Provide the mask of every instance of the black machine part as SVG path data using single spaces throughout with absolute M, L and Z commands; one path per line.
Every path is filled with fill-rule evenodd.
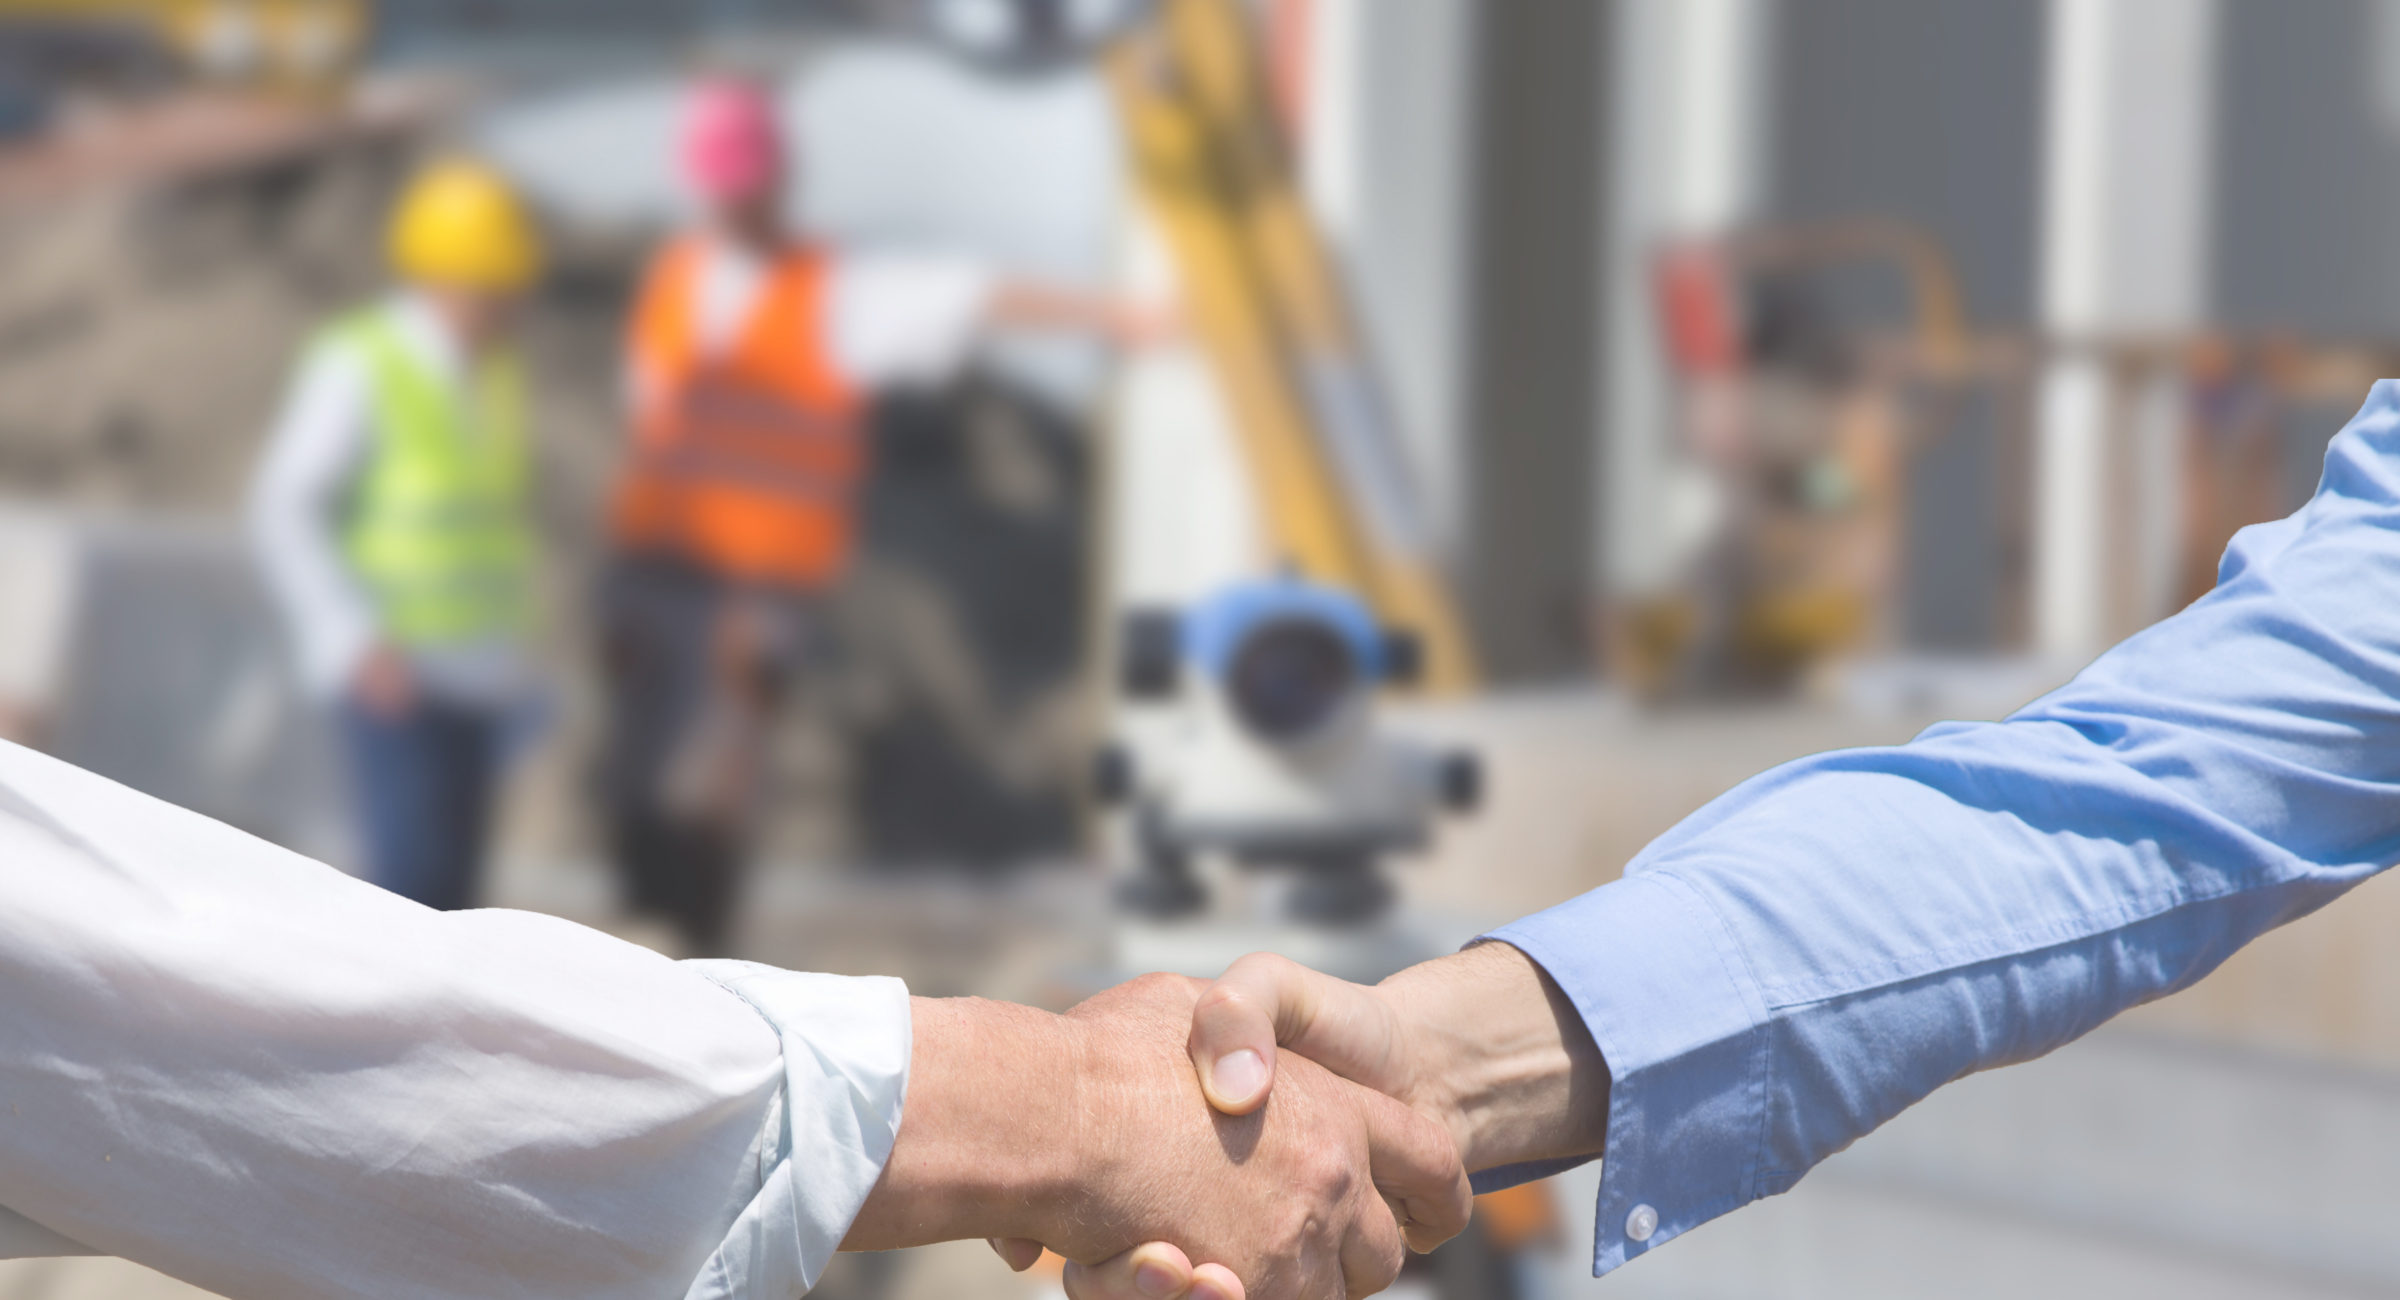
M 1415 687 L 1422 681 L 1425 657 L 1422 639 L 1413 629 L 1395 627 L 1384 630 L 1382 677 L 1387 684 L 1403 688 Z
M 1174 696 L 1181 670 L 1181 620 L 1173 609 L 1152 607 L 1132 609 L 1125 616 L 1121 632 L 1120 685 L 1125 695 L 1134 700 L 1162 700 Z
M 1337 871 L 1319 870 L 1306 873 L 1296 881 L 1287 903 L 1294 920 L 1318 925 L 1333 926 L 1361 925 L 1387 914 L 1397 903 L 1397 889 L 1371 861 L 1358 864 L 1354 869 Z
M 1120 745 L 1106 744 L 1093 753 L 1089 776 L 1091 793 L 1096 800 L 1105 805 L 1116 806 L 1127 803 L 1134 796 L 1138 781 L 1138 765 L 1132 754 Z
M 1349 643 L 1335 630 L 1314 619 L 1280 618 L 1263 622 L 1244 636 L 1226 669 L 1226 691 L 1231 708 L 1243 725 L 1260 738 L 1276 745 L 1301 740 L 1331 723 L 1361 681 L 1361 669 Z
M 1457 813 L 1470 813 L 1480 809 L 1484 796 L 1486 782 L 1480 755 L 1472 751 L 1460 750 L 1446 755 L 1441 761 L 1437 779 L 1440 796 L 1444 805 Z
M 1135 813 L 1136 861 L 1134 872 L 1120 879 L 1115 892 L 1120 906 L 1132 914 L 1160 922 L 1191 915 L 1205 908 L 1209 895 L 1193 873 L 1190 854 L 1172 839 L 1155 808 L 1142 807 Z

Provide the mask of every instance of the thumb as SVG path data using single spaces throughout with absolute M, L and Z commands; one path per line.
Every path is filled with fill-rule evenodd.
M 1202 993 L 1196 1005 L 1187 1046 L 1208 1099 L 1215 1108 L 1230 1115 L 1248 1114 L 1263 1104 L 1271 1090 L 1278 1044 L 1315 1061 L 1334 1073 L 1384 1092 L 1400 1085 L 1394 1065 L 1396 1025 L 1388 1008 L 1374 990 L 1317 972 L 1278 955 L 1262 953 L 1241 958 Z

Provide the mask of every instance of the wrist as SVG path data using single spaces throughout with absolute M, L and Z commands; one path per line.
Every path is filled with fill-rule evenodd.
M 1380 985 L 1410 1038 L 1406 1055 L 1416 1063 L 1406 1101 L 1447 1126 L 1469 1171 L 1532 1161 L 1599 1153 L 1604 1145 L 1609 1083 L 1607 1068 L 1573 1004 L 1538 965 L 1516 948 L 1495 941 L 1403 971 Z
M 879 1250 L 978 1237 L 1046 1238 L 1076 1185 L 1082 1085 L 1076 1036 L 1064 1018 L 1031 1008 L 976 999 L 914 999 L 912 1003 L 912 1061 L 901 1125 L 885 1169 L 842 1243 L 846 1250 Z
M 1062 1018 L 1065 1047 L 1062 1052 L 1076 1101 L 1060 1151 L 1073 1175 L 1041 1204 L 1053 1235 L 1033 1234 L 1063 1253 L 1082 1230 L 1112 1217 L 1101 1189 L 1116 1187 L 1132 1149 L 1124 1139 L 1126 1107 L 1140 1102 L 1125 1068 L 1123 1041 L 1072 1015 Z

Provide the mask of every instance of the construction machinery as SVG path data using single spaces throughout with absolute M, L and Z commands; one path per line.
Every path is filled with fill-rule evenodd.
M 1425 645 L 1424 687 L 1443 694 L 1468 689 L 1476 678 L 1474 655 L 1433 553 L 1423 509 L 1385 398 L 1325 245 L 1302 199 L 1248 10 L 1236 0 L 1160 0 L 1146 22 L 1127 30 L 1106 55 L 1138 194 L 1172 256 L 1183 307 L 1222 393 L 1256 494 L 1270 552 L 1299 575 L 1360 594 L 1385 621 L 1413 629 Z

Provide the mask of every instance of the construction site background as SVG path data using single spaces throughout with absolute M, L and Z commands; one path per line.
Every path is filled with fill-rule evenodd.
M 2203 590 L 2231 532 L 2305 500 L 2324 444 L 2400 354 L 2400 3 L 2242 0 L 1627 0 L 1558 6 L 1442 0 L 1256 0 L 1290 170 L 1340 268 L 1475 661 L 1476 689 L 1396 704 L 1393 725 L 1484 753 L 1490 799 L 1396 874 L 1411 908 L 1457 937 L 1612 879 L 1644 842 L 1746 776 L 1808 751 L 1902 740 L 1938 717 L 1998 717 Z M 0 732 L 352 868 L 335 755 L 244 552 L 238 516 L 296 351 L 329 314 L 381 292 L 384 209 L 420 160 L 461 146 L 492 157 L 534 195 L 553 262 L 523 323 L 538 412 L 547 668 L 557 721 L 511 786 L 492 900 L 617 925 L 588 790 L 599 696 L 588 632 L 605 494 L 622 446 L 622 321 L 642 259 L 678 215 L 667 151 L 675 93 L 692 69 L 733 66 L 774 76 L 801 137 L 811 225 L 852 241 L 952 247 L 1075 283 L 1174 289 L 1189 274 L 1147 208 L 1098 49 L 1028 34 L 1022 48 L 980 46 L 932 4 L 0 5 Z M 1191 348 L 1114 365 L 1092 348 L 1043 340 L 996 349 L 961 383 L 880 403 L 863 564 L 840 595 L 832 673 L 776 730 L 768 871 L 741 918 L 742 955 L 803 968 L 904 974 L 918 991 L 1063 1001 L 1106 950 L 1111 836 L 1083 778 L 1109 716 L 1103 633 L 1117 609 L 1274 567 L 1263 504 L 1207 360 Z M 1829 1164 L 1796 1190 L 1595 1284 L 1583 1250 L 1594 1169 L 1553 1180 L 1558 1229 L 1522 1252 L 1510 1296 L 2400 1295 L 2389 1159 L 2400 1139 L 2400 890 L 2385 882 L 2262 942 L 2205 983 L 2039 1063 L 1964 1082 Z M 829 1295 L 1034 1294 L 969 1245 L 838 1266 Z M 0 1300 L 134 1300 L 198 1293 L 114 1261 L 0 1263 Z

